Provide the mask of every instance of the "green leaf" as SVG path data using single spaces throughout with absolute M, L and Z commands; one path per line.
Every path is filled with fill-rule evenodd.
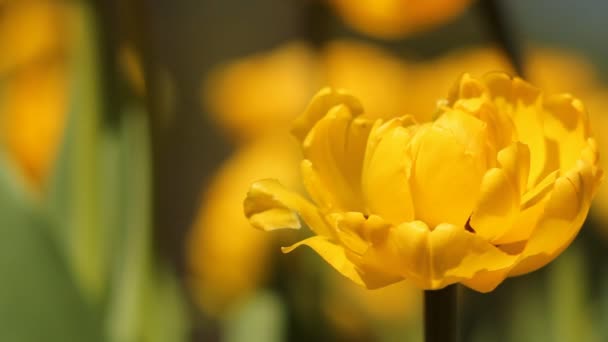
M 147 121 L 144 112 L 139 108 L 135 107 L 127 110 L 121 117 L 120 138 L 122 158 L 120 172 L 125 190 L 124 195 L 125 217 L 122 226 L 122 244 L 117 247 L 118 256 L 114 270 L 111 296 L 108 309 L 109 321 L 109 340 L 118 342 L 140 340 L 143 323 L 142 315 L 145 295 L 144 290 L 151 267 L 150 261 L 151 257 L 150 184 L 150 175 L 148 170 L 150 163 L 147 128 Z
M 285 325 L 286 309 L 280 298 L 276 295 L 270 292 L 266 292 L 262 291 L 257 293 L 242 304 L 231 313 L 226 320 L 224 326 L 226 334 L 225 341 L 230 342 L 279 342 L 285 340 Z
M 575 241 L 562 255 L 549 266 L 549 286 L 548 291 L 550 302 L 550 308 L 554 337 L 553 341 L 600 341 L 593 329 L 592 308 L 587 297 L 588 284 L 586 280 L 588 275 L 583 254 L 580 245 L 581 241 Z
M 105 216 L 100 213 L 102 196 L 100 192 L 103 185 L 100 169 L 100 152 L 104 147 L 101 142 L 100 104 L 99 77 L 95 29 L 96 21 L 89 4 L 85 2 L 73 2 L 69 18 L 74 38 L 73 50 L 71 101 L 66 133 L 50 186 L 50 191 L 47 201 L 51 212 L 56 220 L 61 223 L 53 233 L 60 244 L 81 287 L 91 302 L 99 302 L 106 286 L 109 269 L 108 236 L 105 230 L 111 228 L 104 220 Z
M 188 341 L 189 323 L 186 313 L 186 306 L 180 285 L 171 269 L 167 267 L 158 267 L 156 272 L 151 275 L 144 306 L 145 318 L 144 336 L 143 341 L 149 342 L 182 341 Z
M 39 341 L 57 342 L 70 341 L 100 341 L 100 328 L 96 320 L 97 316 L 94 310 L 87 306 L 69 271 L 66 262 L 50 234 L 52 224 L 47 216 L 32 201 L 11 172 L 10 168 L 0 155 L 0 341 L 34 342 Z
M 116 266 L 114 270 L 108 309 L 108 337 L 110 341 L 117 342 L 143 341 L 147 342 L 176 341 L 187 341 L 187 322 L 181 289 L 175 276 L 167 267 L 162 267 L 152 254 L 151 196 L 150 153 L 147 116 L 140 106 L 134 105 L 127 108 L 121 117 L 119 138 L 121 155 L 121 176 L 123 192 L 124 218 L 121 243 L 117 248 Z

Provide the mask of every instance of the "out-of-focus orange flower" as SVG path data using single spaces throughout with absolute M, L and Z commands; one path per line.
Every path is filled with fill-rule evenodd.
M 26 178 L 38 186 L 42 185 L 53 163 L 62 134 L 67 107 L 67 90 L 68 84 L 65 67 L 58 65 L 44 65 L 35 67 L 31 66 L 13 76 L 6 86 L 4 102 L 0 103 L 0 111 L 2 119 L 3 134 L 9 154 L 13 157 L 25 173 Z
M 462 13 L 470 4 L 472 0 L 354 0 L 328 0 L 349 25 L 362 32 L 374 36 L 388 38 L 397 38 L 409 34 L 428 29 L 440 24 L 446 22 Z
M 312 51 L 303 43 L 291 43 L 270 54 L 261 54 L 237 61 L 221 67 L 211 74 L 204 87 L 204 99 L 209 108 L 211 114 L 229 134 L 238 140 L 245 140 L 264 135 L 278 127 L 286 127 L 291 121 L 295 113 L 299 111 L 300 106 L 306 103 L 320 81 L 318 71 L 317 62 Z M 267 95 L 271 95 L 272 101 L 267 101 Z
M 65 4 L 59 1 L 43 0 L 8 1 L 0 16 L 0 50 L 4 51 L 0 57 L 0 138 L 10 157 L 23 171 L 25 177 L 33 187 L 38 189 L 42 186 L 53 163 L 62 134 L 68 105 L 67 30 L 65 23 L 67 8 Z
M 296 185 L 298 178 L 297 146 L 290 136 L 270 136 L 249 143 L 242 147 L 229 159 L 221 167 L 207 188 L 201 203 L 201 207 L 190 234 L 188 249 L 188 259 L 191 271 L 190 282 L 196 301 L 203 310 L 212 315 L 220 315 L 244 298 L 263 283 L 269 270 L 271 247 L 274 243 L 272 237 L 250 228 L 246 219 L 237 213 L 241 211 L 243 196 L 242 189 L 258 178 L 268 175 L 281 179 L 288 184 Z
M 336 88 L 348 89 L 359 97 L 369 111 L 376 115 L 394 115 L 408 110 L 408 106 L 404 98 L 412 88 L 410 82 L 414 77 L 415 70 L 395 56 L 372 45 L 353 41 L 335 41 L 329 43 L 321 54 L 323 81 L 319 86 L 327 85 Z
M 431 119 L 435 110 L 435 104 L 448 90 L 452 82 L 465 70 L 470 70 L 472 75 L 479 76 L 489 71 L 509 70 L 509 63 L 498 50 L 482 48 L 456 52 L 430 62 L 406 62 L 394 55 L 372 45 L 353 41 L 332 41 L 316 57 L 311 48 L 302 43 L 291 43 L 265 54 L 261 54 L 225 65 L 217 69 L 205 83 L 204 100 L 217 123 L 236 140 L 247 140 L 266 133 L 270 129 L 285 129 L 318 88 L 326 85 L 336 88 L 350 89 L 353 94 L 357 95 L 370 112 L 385 115 L 416 113 L 418 121 L 427 121 Z M 241 94 L 236 100 L 235 94 Z
M 65 12 L 60 1 L 46 0 L 23 0 L 21 1 L 7 1 L 0 13 L 0 52 L 0 74 L 3 74 L 9 70 L 51 56 L 55 56 L 65 48 Z

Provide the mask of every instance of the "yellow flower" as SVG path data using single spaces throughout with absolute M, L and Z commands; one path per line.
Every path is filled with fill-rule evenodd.
M 11 1 L 5 4 L 5 12 L 0 20 L 0 62 L 0 142 L 7 151 L 9 156 L 21 169 L 26 179 L 35 190 L 41 188 L 51 168 L 62 136 L 68 103 L 68 83 L 67 56 L 68 43 L 66 38 L 67 28 L 65 23 L 68 8 L 61 2 L 45 0 L 28 0 L 26 1 Z
M 264 283 L 269 269 L 271 248 L 275 241 L 269 236 L 251 228 L 245 218 L 238 213 L 242 205 L 243 194 L 242 189 L 261 177 L 271 175 L 292 186 L 298 183 L 297 160 L 297 146 L 291 137 L 282 137 L 270 136 L 248 144 L 240 149 L 224 163 L 206 189 L 197 218 L 191 230 L 188 247 L 188 258 L 190 273 L 190 282 L 197 304 L 207 313 L 213 315 L 221 315 Z
M 471 2 L 471 0 L 438 0 L 429 1 L 419 0 L 415 1 L 409 0 L 329 0 L 346 22 L 358 30 L 370 35 L 386 38 L 394 38 L 424 30 L 448 21 L 463 12 Z
M 299 43 L 292 43 L 272 53 L 258 55 L 230 63 L 215 70 L 209 77 L 204 88 L 204 102 L 208 105 L 213 118 L 220 122 L 223 129 L 236 139 L 241 141 L 264 135 L 278 127 L 284 127 L 288 125 L 318 87 L 319 81 L 313 52 L 306 45 Z M 272 94 L 272 99 L 268 101 L 268 94 Z
M 65 14 L 64 7 L 59 1 L 47 0 L 21 0 L 19 1 L 9 1 L 3 5 L 0 21 L 0 66 L 0 74 L 7 72 L 7 71 L 50 56 L 56 56 L 58 52 L 63 51 L 65 47 Z
M 469 70 L 473 76 L 480 76 L 489 71 L 510 71 L 508 61 L 497 49 L 481 48 L 454 52 L 430 62 L 418 62 L 404 61 L 388 52 L 369 44 L 348 40 L 331 41 L 316 57 L 312 49 L 303 43 L 291 43 L 271 51 L 226 64 L 216 69 L 206 81 L 204 88 L 204 101 L 208 106 L 213 118 L 230 136 L 239 141 L 247 140 L 266 134 L 269 130 L 286 129 L 317 89 L 326 86 L 349 89 L 359 98 L 368 111 L 384 115 L 413 114 L 419 122 L 431 120 L 434 113 L 436 101 L 448 91 L 453 81 L 465 70 Z M 234 100 L 238 93 L 238 101 Z
M 547 96 L 523 80 L 492 72 L 479 80 L 464 74 L 440 106 L 435 121 L 419 124 L 409 115 L 389 119 L 374 119 L 374 113 L 366 113 L 357 99 L 343 91 L 326 88 L 315 96 L 305 112 L 295 121 L 293 133 L 301 141 L 304 159 L 301 164 L 303 180 L 312 202 L 290 191 L 275 180 L 267 179 L 252 184 L 244 204 L 244 211 L 251 224 L 260 229 L 300 228 L 301 217 L 316 235 L 283 250 L 289 252 L 301 245 L 308 245 L 342 274 L 356 283 L 373 289 L 407 278 L 422 289 L 437 289 L 457 282 L 481 292 L 491 291 L 507 277 L 531 272 L 547 264 L 565 249 L 576 235 L 585 218 L 602 174 L 598 164 L 597 144 L 592 137 L 583 105 L 578 99 L 566 94 Z
M 10 156 L 17 162 L 27 179 L 36 188 L 40 188 L 44 182 L 52 166 L 62 134 L 67 108 L 67 89 L 68 85 L 65 67 L 58 65 L 32 67 L 15 75 L 6 86 L 5 101 L 0 104 L 0 114 L 2 118 L 3 138 Z

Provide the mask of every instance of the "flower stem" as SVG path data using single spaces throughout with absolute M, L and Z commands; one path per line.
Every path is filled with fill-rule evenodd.
M 425 342 L 455 342 L 459 341 L 458 316 L 458 290 L 457 285 L 451 285 L 439 290 L 430 290 L 424 291 L 424 326 Z

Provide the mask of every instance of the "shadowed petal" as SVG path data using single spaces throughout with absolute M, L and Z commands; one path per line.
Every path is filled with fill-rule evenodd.
M 258 181 L 252 184 L 250 189 L 244 202 L 244 211 L 246 216 L 254 227 L 264 230 L 271 230 L 288 228 L 295 229 L 300 229 L 300 222 L 296 213 L 300 215 L 311 229 L 316 233 L 320 235 L 331 236 L 331 231 L 315 206 L 301 196 L 287 189 L 276 180 L 268 179 Z

